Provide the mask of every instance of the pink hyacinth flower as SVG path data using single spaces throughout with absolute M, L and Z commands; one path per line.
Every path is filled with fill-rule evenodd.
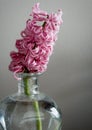
M 53 13 L 49 14 L 45 11 L 42 11 L 39 7 L 39 3 L 36 3 L 32 9 L 31 17 L 33 18 L 27 20 L 25 29 L 22 31 L 21 32 L 21 39 L 17 39 L 15 44 L 17 49 L 17 52 L 13 51 L 10 54 L 12 60 L 9 66 L 9 70 L 14 72 L 15 73 L 24 72 L 31 73 L 38 72 L 42 72 L 46 71 L 49 60 L 50 57 L 53 51 L 53 46 L 55 42 L 57 39 L 57 34 L 59 31 L 60 26 L 63 22 L 61 16 L 62 18 L 62 11 L 60 10 L 58 10 L 58 13 Z

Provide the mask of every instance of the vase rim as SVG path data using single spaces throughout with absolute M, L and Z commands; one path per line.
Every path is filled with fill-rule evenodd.
M 36 77 L 42 74 L 43 73 L 38 72 L 32 73 L 25 73 L 21 72 L 23 73 L 18 73 L 16 74 L 18 78 L 19 77 L 27 77 L 25 76 L 32 77 Z

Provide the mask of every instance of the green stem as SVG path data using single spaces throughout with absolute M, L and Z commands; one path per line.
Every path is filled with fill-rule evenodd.
M 36 112 L 37 118 L 36 126 L 37 124 L 37 130 L 42 130 L 42 123 L 40 113 L 38 101 L 34 101 L 34 107 Z
M 30 89 L 29 82 L 29 78 L 27 77 L 23 79 L 24 83 L 24 91 L 27 96 L 30 96 Z
M 34 101 L 33 104 L 34 104 L 34 108 L 36 112 L 37 118 L 36 124 L 37 128 L 37 130 L 42 130 L 42 123 L 40 113 L 39 105 L 38 101 Z M 29 80 L 29 78 L 27 77 L 23 79 L 25 87 L 24 86 L 24 91 L 27 96 L 30 96 L 31 95 L 30 91 Z

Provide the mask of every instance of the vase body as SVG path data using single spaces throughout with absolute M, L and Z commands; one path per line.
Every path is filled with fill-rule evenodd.
M 18 85 L 18 91 L 17 93 L 10 96 L 9 96 L 0 102 L 0 130 L 61 130 L 61 120 L 62 122 L 61 116 L 61 112 L 60 110 L 53 99 L 48 96 L 44 94 L 39 92 L 38 88 L 38 75 L 32 74 L 30 76 L 28 75 L 20 75 L 20 79 Z M 28 79 L 27 82 L 24 82 L 23 78 Z M 25 85 L 28 85 L 29 88 L 25 88 Z

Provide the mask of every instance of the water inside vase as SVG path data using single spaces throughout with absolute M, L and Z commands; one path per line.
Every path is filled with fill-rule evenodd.
M 4 100 L 1 102 L 0 107 L 0 130 L 61 130 L 61 114 L 59 110 L 54 101 L 49 98 L 50 97 L 44 96 L 38 100 L 39 99 L 27 100 L 15 100 L 14 98 L 8 97 Z M 37 125 L 38 125 L 37 122 L 39 120 L 36 112 L 34 106 L 34 102 L 36 102 L 37 101 L 39 105 L 40 114 L 39 112 L 42 128 L 38 128 Z

